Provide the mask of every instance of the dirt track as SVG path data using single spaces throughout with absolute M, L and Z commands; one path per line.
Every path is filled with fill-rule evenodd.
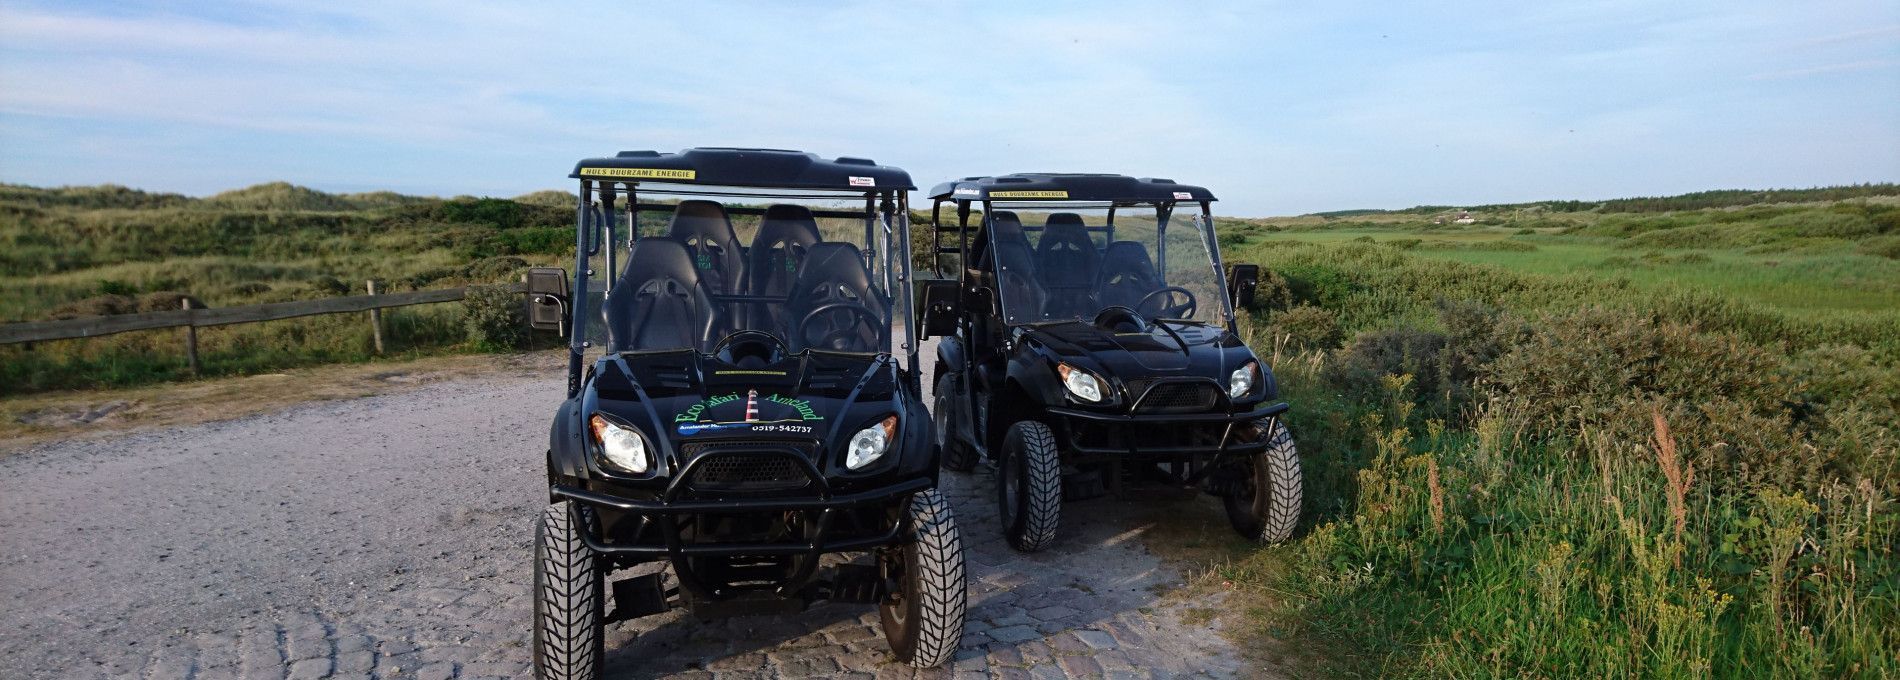
M 432 384 L 404 394 L 311 404 L 226 422 L 40 447 L 0 461 L 0 678 L 294 678 L 338 677 L 433 678 L 528 675 L 530 523 L 544 500 L 541 464 L 548 416 L 564 381 L 552 372 L 515 372 Z M 1108 499 L 1066 506 L 1062 540 L 1049 552 L 1026 557 L 1007 549 L 996 530 L 991 476 L 945 475 L 971 558 L 968 633 L 954 666 L 920 676 L 1137 677 L 1253 675 L 1208 624 L 1184 625 L 1181 601 L 1163 596 L 1182 576 L 1142 546 L 1140 510 Z M 618 625 L 609 632 L 609 677 L 776 677 L 801 675 L 911 677 L 910 669 L 889 663 L 870 608 L 822 604 L 799 616 L 698 622 L 673 614 Z

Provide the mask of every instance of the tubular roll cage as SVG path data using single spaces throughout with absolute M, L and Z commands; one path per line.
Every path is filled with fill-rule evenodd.
M 889 187 L 854 192 L 842 189 L 814 189 L 840 196 L 861 192 L 865 202 L 865 212 L 813 211 L 816 217 L 865 218 L 865 244 L 877 244 L 876 226 L 880 224 L 891 254 L 883 270 L 876 266 L 877 248 L 866 248 L 866 269 L 876 275 L 880 272 L 895 309 L 893 315 L 902 314 L 905 332 L 898 348 L 905 354 L 911 390 L 920 394 L 913 305 L 908 189 Z M 629 232 L 628 251 L 638 242 L 638 214 L 640 210 L 673 210 L 671 205 L 639 202 L 638 181 L 580 179 L 576 217 L 576 253 L 573 291 L 589 291 L 589 278 L 594 275 L 588 260 L 605 249 L 605 285 L 609 292 L 618 268 L 615 249 L 606 245 L 612 243 L 622 214 Z M 567 398 L 572 399 L 580 394 L 584 378 L 585 352 L 589 345 L 582 332 L 571 333 L 569 342 Z M 820 194 L 785 194 L 766 191 L 740 192 L 710 192 L 684 187 L 657 191 L 669 195 L 730 196 L 756 198 L 821 198 Z M 577 292 L 568 308 L 570 329 L 586 329 L 587 295 Z M 722 302 L 755 303 L 773 301 L 745 295 L 723 295 Z M 729 207 L 728 212 L 740 214 L 762 213 L 761 208 Z M 623 191 L 626 198 L 624 211 L 616 212 L 616 200 Z

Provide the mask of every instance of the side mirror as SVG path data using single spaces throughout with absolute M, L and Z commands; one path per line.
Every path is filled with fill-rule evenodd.
M 566 326 L 570 296 L 568 278 L 565 269 L 552 267 L 533 267 L 526 276 L 527 317 L 529 327 L 534 330 L 553 330 L 565 337 L 567 333 Z
M 1260 269 L 1258 265 L 1252 264 L 1237 263 L 1229 267 L 1227 282 L 1229 292 L 1233 297 L 1233 304 L 1236 309 L 1248 308 L 1253 304 L 1259 279 Z
M 957 280 L 941 279 L 922 280 L 922 303 L 919 309 L 920 321 L 919 325 L 922 329 L 921 340 L 942 336 L 951 336 L 955 335 L 958 310 L 958 295 L 960 284 Z

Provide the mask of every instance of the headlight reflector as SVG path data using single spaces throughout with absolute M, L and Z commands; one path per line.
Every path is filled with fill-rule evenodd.
M 1231 399 L 1238 399 L 1251 393 L 1255 384 L 1259 366 L 1254 362 L 1249 362 L 1231 373 L 1228 392 Z
M 1059 363 L 1056 370 L 1070 394 L 1085 402 L 1099 402 L 1103 399 L 1100 382 L 1095 376 L 1084 370 L 1073 367 L 1065 363 Z
M 858 470 L 879 459 L 887 451 L 890 442 L 894 439 L 897 417 L 892 415 L 858 432 L 850 440 L 847 451 L 846 466 L 848 470 Z
M 596 413 L 589 421 L 596 440 L 600 445 L 605 462 L 618 470 L 634 474 L 645 474 L 650 466 L 650 457 L 645 437 L 635 428 L 621 426 Z

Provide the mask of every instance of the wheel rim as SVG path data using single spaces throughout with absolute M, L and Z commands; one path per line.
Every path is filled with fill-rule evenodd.
M 910 545 L 904 548 L 887 552 L 882 561 L 885 565 L 887 582 L 891 584 L 892 590 L 882 605 L 888 617 L 900 629 L 908 629 L 908 597 L 913 589 L 909 576 L 910 571 L 906 563 L 910 558 Z
M 1252 466 L 1245 478 L 1240 496 L 1255 518 L 1262 517 L 1265 509 L 1264 496 L 1260 491 L 1259 476 L 1262 462 L 1257 459 L 1252 462 Z
M 1236 528 L 1245 531 L 1241 524 L 1252 525 L 1257 524 L 1263 515 L 1265 504 L 1260 501 L 1260 495 L 1257 491 L 1258 460 L 1253 462 L 1232 493 L 1223 500 L 1230 516 L 1236 523 Z

